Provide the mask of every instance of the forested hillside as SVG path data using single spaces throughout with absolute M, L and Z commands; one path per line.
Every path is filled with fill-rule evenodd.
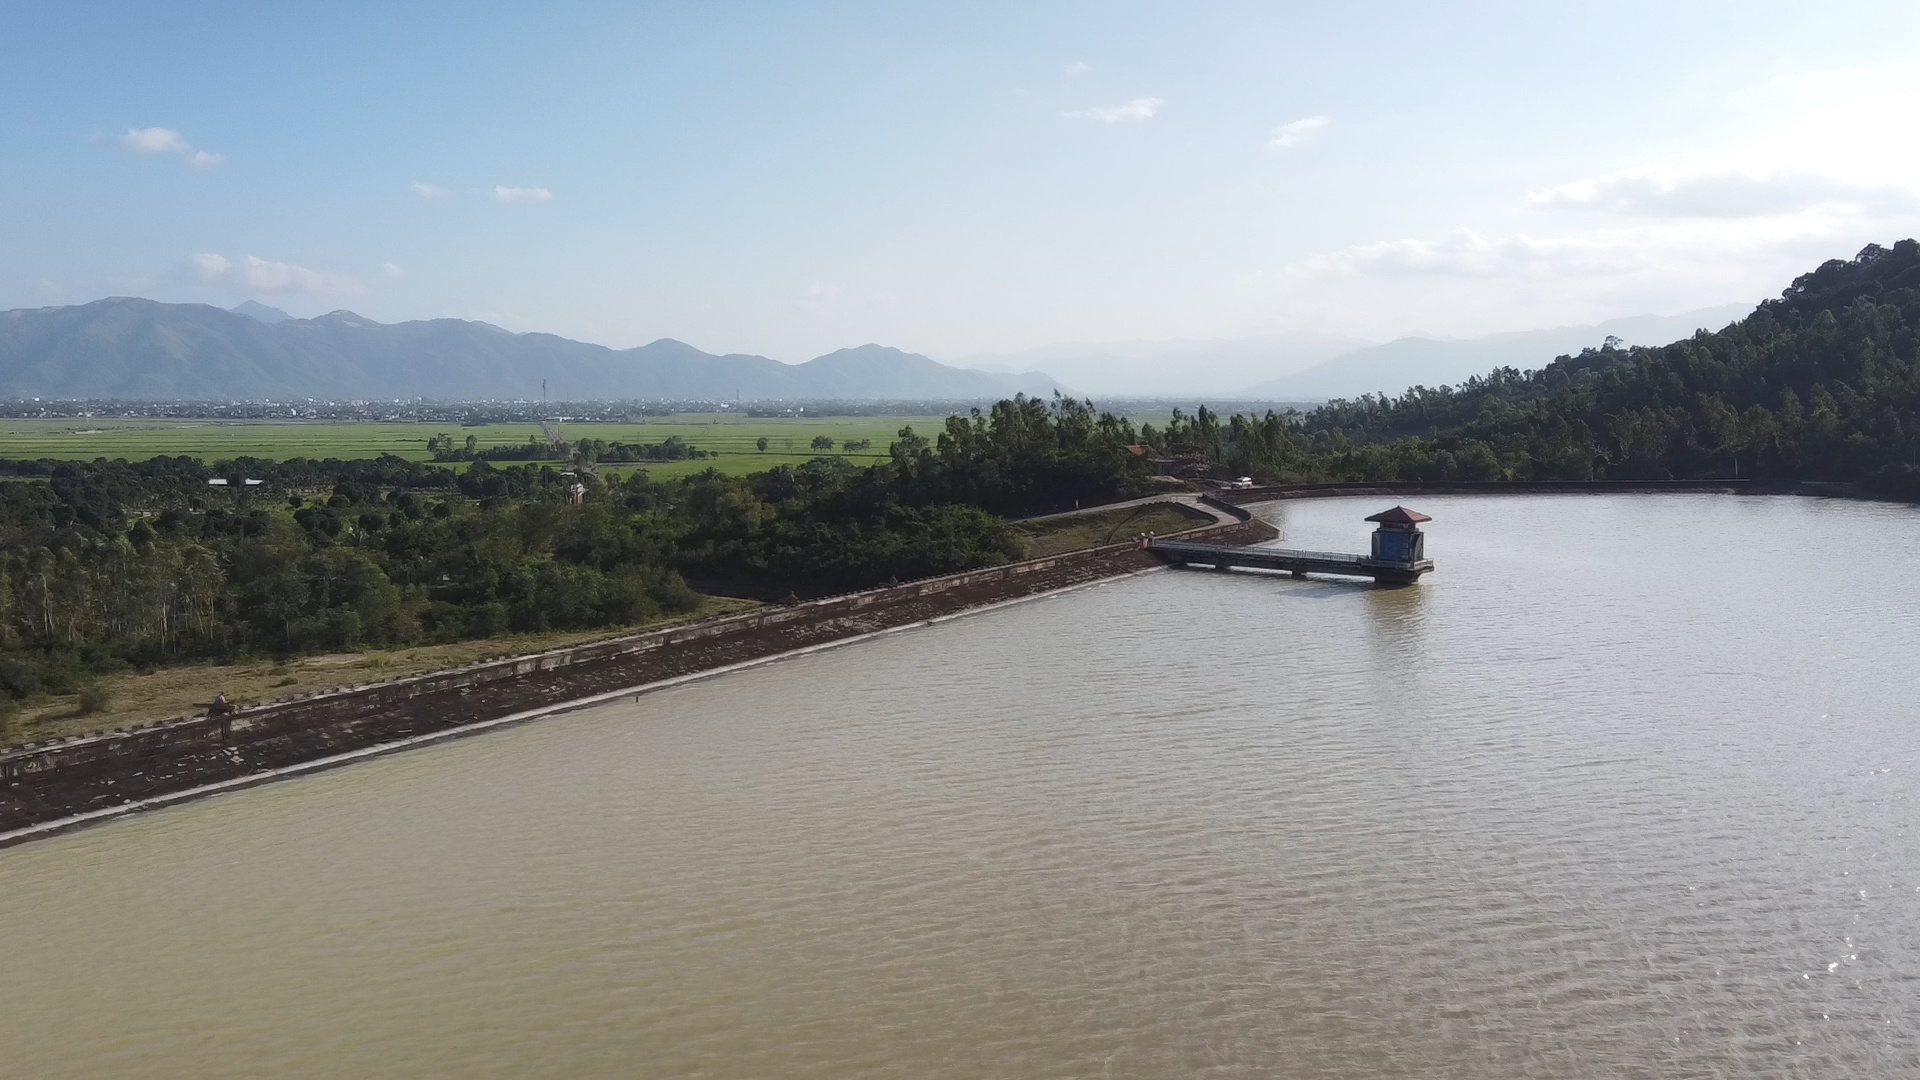
M 1163 452 L 1195 454 L 1237 471 L 1282 480 L 1692 478 L 1741 476 L 1858 482 L 1883 493 L 1920 498 L 1920 245 L 1910 239 L 1821 265 L 1735 325 L 1659 347 L 1593 349 L 1557 360 L 1536 371 L 1497 370 L 1456 387 L 1416 388 L 1398 397 L 1337 401 L 1305 414 L 1219 418 L 1205 411 L 1143 436 Z

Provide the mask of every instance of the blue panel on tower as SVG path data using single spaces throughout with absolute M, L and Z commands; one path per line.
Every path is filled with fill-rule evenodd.
M 1377 532 L 1376 557 L 1385 561 L 1400 562 L 1409 562 L 1412 558 L 1410 553 L 1412 534 L 1404 532 L 1390 531 Z

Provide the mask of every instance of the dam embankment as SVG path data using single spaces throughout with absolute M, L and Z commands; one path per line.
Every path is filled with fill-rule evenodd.
M 222 717 L 189 717 L 118 731 L 25 745 L 0 754 L 0 846 L 166 803 L 273 779 L 389 748 L 397 749 L 567 708 L 573 704 L 765 660 L 1154 568 L 1161 562 L 1131 541 L 782 607 L 775 607 L 543 653 L 264 704 Z M 1277 537 L 1276 530 L 1236 504 L 1208 497 L 1198 501 L 1216 520 L 1178 535 L 1220 543 L 1255 543 Z

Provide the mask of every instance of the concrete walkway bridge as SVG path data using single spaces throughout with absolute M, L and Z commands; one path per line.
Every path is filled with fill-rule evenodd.
M 1301 578 L 1311 573 L 1370 578 L 1379 584 L 1410 585 L 1434 568 L 1433 561 L 1424 557 L 1424 535 L 1417 526 L 1431 518 L 1399 506 L 1364 519 L 1379 526 L 1373 535 L 1372 553 L 1365 555 L 1256 546 L 1239 546 L 1155 538 L 1147 539 L 1146 548 L 1167 562 L 1180 566 L 1209 565 L 1220 570 L 1240 568 L 1285 572 Z

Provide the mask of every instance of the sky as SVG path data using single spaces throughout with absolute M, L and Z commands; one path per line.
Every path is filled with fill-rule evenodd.
M 1022 352 L 1069 342 L 1483 334 L 1761 300 L 1822 261 L 1920 232 L 1919 3 L 1307 4 L 1257 3 L 894 3 L 6 4 L 0 37 L 0 309 L 78 303 L 114 294 L 229 305 L 250 297 L 305 317 L 344 307 L 381 321 L 457 316 L 625 347 L 664 337 L 792 361 L 870 340 L 943 357 Z

